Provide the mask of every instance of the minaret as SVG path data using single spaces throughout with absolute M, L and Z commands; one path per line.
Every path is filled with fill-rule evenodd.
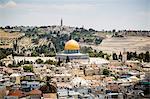
M 63 25 L 63 19 L 61 17 L 61 28 Z

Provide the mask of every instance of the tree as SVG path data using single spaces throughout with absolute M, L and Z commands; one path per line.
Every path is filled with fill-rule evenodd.
M 39 54 L 35 51 L 34 50 L 31 54 L 31 56 L 38 56 Z
M 32 39 L 32 43 L 38 44 L 39 43 L 39 39 Z
M 67 56 L 66 59 L 66 63 L 70 62 L 69 56 Z
M 104 58 L 104 54 L 103 53 L 101 57 Z
M 145 54 L 145 62 L 150 62 L 150 55 L 148 50 Z
M 136 58 L 137 58 L 137 55 L 136 50 L 133 54 L 133 57 Z
M 11 68 L 14 66 L 12 64 L 8 64 L 8 67 Z
M 90 33 L 91 32 L 95 32 L 95 30 L 91 28 L 89 28 Z
M 31 62 L 30 61 L 26 61 L 25 59 L 24 64 L 31 64 Z
M 98 38 L 95 39 L 95 44 L 97 45 L 101 43 L 102 41 L 102 39 Z
M 23 66 L 24 71 L 27 72 L 33 72 L 33 66 L 29 65 L 31 66 Z
M 39 64 L 43 63 L 43 60 L 42 59 L 38 59 L 37 58 L 36 63 Z
M 2 59 L 6 57 L 6 53 L 5 55 L 1 50 L 0 53 L 0 59 Z
M 57 55 L 56 54 L 54 51 L 52 51 L 48 53 L 47 52 L 45 56 L 53 57 Z
M 62 62 L 59 57 L 57 64 L 59 67 Z
M 122 55 L 120 51 L 119 58 L 122 62 Z
M 140 53 L 138 56 L 138 58 L 141 62 L 144 58 L 144 53 Z
M 4 66 L 4 65 L 0 60 L 0 66 Z
M 56 62 L 52 60 L 47 60 L 46 59 L 45 64 L 56 65 Z
M 103 71 L 103 75 L 109 75 L 110 71 L 108 69 L 104 69 Z
M 6 58 L 7 56 L 8 55 L 13 54 L 13 49 L 9 49 L 8 47 L 8 49 L 4 49 L 0 48 L 0 59 Z
M 117 31 L 114 29 L 111 31 L 114 33 Z
M 110 55 L 106 55 L 106 59 L 109 60 L 110 60 Z
M 131 58 L 130 52 L 127 52 L 127 60 L 130 60 Z
M 113 60 L 117 60 L 118 58 L 117 59 L 117 54 L 115 53 L 113 53 Z
M 80 48 L 82 49 L 80 51 L 83 53 L 89 53 L 93 52 L 93 49 L 91 47 L 87 47 L 85 46 Z

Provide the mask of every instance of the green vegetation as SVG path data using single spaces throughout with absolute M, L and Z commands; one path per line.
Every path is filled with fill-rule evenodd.
M 109 75 L 110 73 L 111 72 L 107 69 L 104 69 L 103 71 L 103 75 Z
M 97 31 L 91 28 L 89 30 L 82 28 L 76 28 L 72 33 L 64 34 L 60 32 L 62 31 L 58 31 L 52 30 L 49 31 L 46 29 L 50 27 L 50 26 L 42 26 L 40 27 L 32 27 L 25 30 L 20 29 L 21 32 L 25 33 L 25 37 L 29 38 L 31 39 L 31 43 L 36 46 L 31 47 L 27 48 L 23 47 L 21 50 L 21 53 L 19 53 L 15 52 L 16 51 L 18 47 L 17 44 L 14 44 L 14 52 L 13 54 L 16 56 L 23 56 L 27 53 L 24 52 L 28 51 L 31 52 L 31 56 L 35 57 L 36 56 L 40 56 L 38 55 L 44 54 L 44 56 L 51 57 L 55 56 L 56 54 L 56 52 L 60 52 L 64 50 L 64 48 L 65 42 L 66 42 L 70 39 L 75 39 L 78 43 L 79 41 L 91 44 L 96 44 L 96 45 L 100 44 L 103 39 L 102 37 L 94 35 L 99 31 Z M 1 59 L 7 56 L 8 54 L 5 53 L 0 51 L 0 59 Z M 46 43 L 39 45 L 37 44 L 41 43 L 38 41 L 42 39 L 47 40 L 46 42 L 48 43 L 44 44 Z M 14 27 L 4 27 L 10 29 Z M 54 28 L 57 26 L 51 26 L 52 27 L 50 28 Z M 64 27 L 62 30 L 66 30 Z M 19 27 L 22 28 L 24 27 Z
M 42 64 L 43 62 L 43 60 L 41 59 L 37 59 L 36 62 L 38 64 Z
M 107 58 L 105 59 L 109 60 L 111 55 L 108 55 L 107 53 L 103 53 L 102 51 L 97 52 L 99 51 L 95 50 L 94 50 L 90 47 L 85 47 L 87 46 L 81 48 L 81 50 L 82 53 L 88 53 L 90 57 L 98 57 Z
M 127 60 L 138 60 L 142 62 L 142 61 L 145 62 L 150 62 L 150 54 L 148 50 L 147 52 L 143 53 L 143 52 L 138 54 L 135 52 L 127 52 Z M 121 53 L 121 51 L 119 55 L 118 55 L 115 53 L 113 53 L 112 58 L 113 56 L 113 60 L 118 60 L 118 59 L 122 60 L 122 56 L 123 57 Z
M 102 39 L 98 38 L 95 39 L 95 44 L 97 45 L 101 43 L 102 41 Z
M 13 64 L 9 64 L 8 67 L 13 68 L 13 67 L 17 67 L 22 66 L 18 63 L 17 65 L 15 61 L 13 61 Z
M 14 67 L 18 67 L 25 64 L 32 64 L 34 62 L 23 60 L 16 63 L 14 60 L 13 63 L 8 65 L 8 67 L 13 68 Z M 1 66 L 5 65 L 0 62 L 0 64 L 3 64 Z
M 138 53 L 134 52 L 127 52 L 127 60 L 137 60 L 146 62 L 150 62 L 150 54 L 148 50 L 147 52 L 143 53 L 136 54 Z
M 116 53 L 113 53 L 112 58 L 113 56 L 113 60 L 118 60 L 118 57 Z
M 39 54 L 39 53 L 35 51 L 34 50 L 31 54 L 31 56 L 35 57 L 40 55 Z
M 57 62 L 52 60 L 48 60 L 43 63 L 45 64 L 56 65 L 57 63 Z
M 76 28 L 76 30 L 74 30 L 71 34 L 71 38 L 74 39 L 79 42 L 81 40 L 84 42 L 88 43 L 92 43 L 97 45 L 101 43 L 104 38 L 97 36 L 94 34 L 98 31 L 96 31 L 92 29 L 87 30 L 83 28 Z
M 46 45 L 41 45 L 43 46 L 36 47 L 34 52 L 33 55 L 42 54 L 44 54 L 46 56 L 55 56 L 55 52 L 54 49 L 49 47 L 49 44 L 48 46 Z
M 27 72 L 33 72 L 33 66 L 31 65 L 27 66 L 23 66 L 24 71 Z
M 0 60 L 0 66 L 4 66 L 4 65 Z
M 0 48 L 0 59 L 6 58 L 8 55 L 13 54 L 13 50 L 11 49 L 4 49 Z
M 45 64 L 56 65 L 58 63 L 56 61 L 50 60 L 50 59 L 45 61 L 45 62 L 41 59 L 40 58 L 36 60 L 36 63 L 39 64 Z
M 63 35 L 58 35 L 55 37 L 51 38 L 51 40 L 53 43 L 56 50 L 56 52 L 60 52 L 64 50 L 65 42 L 69 40 L 69 35 L 65 34 L 61 34 Z
M 69 56 L 67 56 L 66 59 L 66 63 L 70 62 Z

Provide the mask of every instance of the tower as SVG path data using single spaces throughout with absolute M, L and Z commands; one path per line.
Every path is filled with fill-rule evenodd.
M 125 63 L 127 59 L 127 53 L 125 47 L 123 50 L 123 55 L 122 59 L 123 57 L 122 61 Z
M 61 24 L 60 24 L 62 28 L 63 24 L 63 19 L 61 17 Z

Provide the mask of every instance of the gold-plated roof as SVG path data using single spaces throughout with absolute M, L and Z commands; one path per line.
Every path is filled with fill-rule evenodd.
M 69 41 L 65 43 L 64 51 L 65 50 L 79 50 L 80 48 L 79 44 L 74 40 L 69 40 Z

